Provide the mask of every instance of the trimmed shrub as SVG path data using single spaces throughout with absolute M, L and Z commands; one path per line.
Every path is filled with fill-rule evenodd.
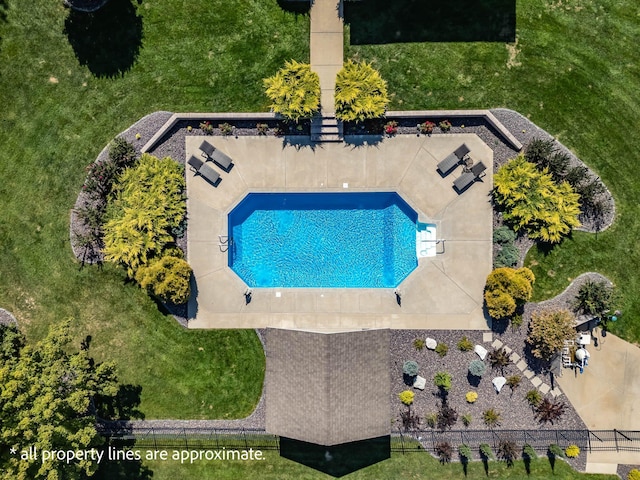
M 514 242 L 516 238 L 516 233 L 511 229 L 507 226 L 501 226 L 493 231 L 493 242 L 503 245 L 510 244 Z
M 448 345 L 444 343 L 438 343 L 435 349 L 435 352 L 441 357 L 443 357 L 447 355 L 448 351 Z
M 473 391 L 470 391 L 466 393 L 465 398 L 468 403 L 475 403 L 478 397 L 478 393 Z
M 434 383 L 437 387 L 446 392 L 450 390 L 452 382 L 452 379 L 450 374 L 446 372 L 438 372 L 434 377 Z
M 500 168 L 494 176 L 493 199 L 504 210 L 503 217 L 505 221 L 512 225 L 516 232 L 523 230 L 533 239 L 551 243 L 558 243 L 574 228 L 580 226 L 578 218 L 581 212 L 579 203 L 580 197 L 568 182 L 556 183 L 546 170 L 539 172 L 535 166 L 520 155 Z
M 627 476 L 627 480 L 640 480 L 640 470 L 636 469 L 631 469 L 633 470 L 630 470 Z
M 187 302 L 190 296 L 190 281 L 192 270 L 188 263 L 184 259 L 168 255 L 155 260 L 151 261 L 146 265 L 142 266 L 136 271 L 135 278 L 138 283 L 152 294 L 160 299 L 164 302 L 170 302 L 176 304 L 183 304 Z
M 565 341 L 574 338 L 575 334 L 575 324 L 573 314 L 567 310 L 561 309 L 556 310 L 544 310 L 533 313 L 531 319 L 529 327 L 529 333 L 526 341 L 531 347 L 532 354 L 537 358 L 545 360 L 550 360 L 553 355 L 563 347 Z
M 537 458 L 537 454 L 532 446 L 526 443 L 523 447 L 523 457 L 533 460 Z
M 382 117 L 385 113 L 389 100 L 387 90 L 387 84 L 376 70 L 367 62 L 355 62 L 348 60 L 336 76 L 335 103 L 336 116 L 339 120 L 360 122 L 369 119 Z
M 460 444 L 458 447 L 458 452 L 461 458 L 467 461 L 473 460 L 472 459 L 472 454 L 471 450 L 469 446 L 465 444 Z
M 464 352 L 468 352 L 473 350 L 474 348 L 474 344 L 465 336 L 463 336 L 459 341 L 457 344 L 457 348 L 461 351 Z
M 263 80 L 267 95 L 272 102 L 270 106 L 273 111 L 282 115 L 288 119 L 298 122 L 300 119 L 309 118 L 320 109 L 320 82 L 318 74 L 312 71 L 310 65 L 292 60 L 285 62 L 285 66 L 273 76 Z
M 535 408 L 536 407 L 542 402 L 542 394 L 536 389 L 530 389 L 525 396 L 525 397 L 531 407 Z
M 565 454 L 567 458 L 575 458 L 579 456 L 580 452 L 580 448 L 576 445 L 569 445 L 565 450 Z
M 484 362 L 480 360 L 476 359 L 471 361 L 468 368 L 470 374 L 477 377 L 482 377 L 486 371 L 486 366 Z
M 490 444 L 483 443 L 479 445 L 479 452 L 482 458 L 486 460 L 492 460 L 494 457 Z
M 412 404 L 413 403 L 415 394 L 411 391 L 409 390 L 405 390 L 399 394 L 399 398 L 402 403 L 408 406 Z
M 419 369 L 417 362 L 413 361 L 405 361 L 403 365 L 403 373 L 411 377 L 415 377 L 418 373 Z
M 548 448 L 548 453 L 550 456 L 562 458 L 564 457 L 564 452 L 561 447 L 560 447 L 556 444 L 550 444 Z
M 495 269 L 488 275 L 486 283 L 484 296 L 488 312 L 491 317 L 496 319 L 500 319 L 508 317 L 515 313 L 517 306 L 523 304 L 530 299 L 533 291 L 533 285 L 535 278 L 531 270 L 525 267 L 517 269 L 504 267 Z
M 493 408 L 483 411 L 483 421 L 487 427 L 492 428 L 500 426 L 500 422 L 501 414 Z
M 507 244 L 503 245 L 497 254 L 494 263 L 494 267 L 498 268 L 505 267 L 511 267 L 515 266 L 518 262 L 520 256 L 520 252 L 518 248 L 513 244 Z
M 416 350 L 420 351 L 424 349 L 425 345 L 425 340 L 420 338 L 413 340 L 413 345 Z

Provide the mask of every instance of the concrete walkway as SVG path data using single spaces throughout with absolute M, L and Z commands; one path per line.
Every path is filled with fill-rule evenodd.
M 567 397 L 590 430 L 609 430 L 613 429 L 640 430 L 640 376 L 637 371 L 640 366 L 640 349 L 610 333 L 602 338 L 600 329 L 597 329 L 598 348 L 593 345 L 586 347 L 591 356 L 588 365 L 582 374 L 565 369 L 562 377 L 557 378 L 558 383 Z M 640 452 L 594 452 L 587 455 L 587 471 L 593 473 L 615 473 L 618 464 L 640 464 Z
M 313 0 L 310 12 L 310 58 L 311 68 L 320 76 L 321 94 L 321 117 L 333 117 L 335 112 L 334 101 L 335 82 L 336 76 L 343 64 L 343 44 L 344 40 L 343 27 L 342 0 Z

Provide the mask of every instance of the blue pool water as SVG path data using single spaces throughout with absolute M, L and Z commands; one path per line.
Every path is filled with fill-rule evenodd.
M 250 287 L 323 287 L 394 288 L 417 266 L 416 249 L 416 229 L 417 213 L 395 193 L 254 193 L 246 196 L 228 216 L 230 245 L 228 264 Z

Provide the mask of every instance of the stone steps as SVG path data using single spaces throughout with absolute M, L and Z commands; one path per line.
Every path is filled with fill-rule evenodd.
M 312 119 L 311 126 L 311 140 L 314 142 L 343 142 L 343 127 L 342 122 L 337 120 L 334 116 L 317 116 Z

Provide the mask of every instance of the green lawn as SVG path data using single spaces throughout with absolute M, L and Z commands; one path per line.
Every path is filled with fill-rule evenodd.
M 531 475 L 527 476 L 523 461 L 516 462 L 512 468 L 507 468 L 504 462 L 489 462 L 488 478 L 485 474 L 483 462 L 473 462 L 468 465 L 468 475 L 465 477 L 461 463 L 442 465 L 435 459 L 426 453 L 411 453 L 405 455 L 393 453 L 392 458 L 339 478 L 346 480 L 373 479 L 393 479 L 404 478 L 411 479 L 428 478 L 432 480 L 458 479 L 479 480 L 487 478 L 545 480 L 551 478 L 565 480 L 573 479 L 580 480 L 613 480 L 619 478 L 614 475 L 581 474 L 576 472 L 563 461 L 556 461 L 554 477 L 548 459 L 537 459 L 530 465 Z M 280 457 L 277 452 L 266 451 L 264 461 L 242 462 L 237 461 L 219 462 L 206 462 L 182 465 L 178 462 L 170 461 L 145 462 L 144 464 L 154 472 L 153 480 L 170 480 L 176 478 L 197 478 L 201 480 L 228 480 L 242 478 L 248 478 L 264 480 L 327 480 L 336 478 Z
M 418 3 L 410 3 L 416 12 L 390 12 L 387 17 L 423 18 L 427 31 L 422 33 L 431 43 L 389 43 L 382 45 L 347 45 L 345 56 L 367 59 L 379 68 L 394 95 L 391 109 L 431 109 L 505 107 L 517 110 L 558 138 L 600 175 L 613 194 L 617 203 L 617 221 L 613 228 L 598 235 L 578 233 L 548 254 L 532 251 L 526 260 L 536 274 L 535 301 L 560 293 L 582 271 L 598 271 L 613 280 L 622 294 L 623 317 L 610 330 L 629 340 L 640 343 L 640 313 L 639 280 L 640 251 L 635 247 L 640 234 L 640 172 L 637 167 L 640 160 L 640 53 L 637 47 L 640 36 L 640 21 L 635 0 L 572 0 L 561 2 L 550 0 L 517 1 L 516 48 L 501 42 L 455 42 L 475 33 L 473 24 L 458 32 L 449 29 L 443 38 L 437 38 L 438 21 L 429 19 L 447 17 L 440 11 L 454 8 L 447 4 L 431 14 L 431 3 L 424 12 Z M 396 31 L 383 21 L 383 13 L 371 19 L 345 11 L 355 38 L 381 36 Z M 497 8 L 507 11 L 510 2 L 503 0 L 486 0 Z M 469 0 L 461 0 L 462 8 L 475 8 Z M 411 32 L 398 30 L 401 38 Z
M 69 244 L 69 213 L 84 179 L 84 169 L 112 138 L 144 115 L 157 110 L 183 111 L 266 111 L 267 101 L 262 92 L 261 78 L 275 72 L 287 58 L 308 60 L 308 18 L 282 11 L 275 0 L 234 2 L 214 1 L 146 1 L 112 0 L 106 13 L 90 26 L 83 17 L 64 26 L 69 13 L 60 0 L 37 0 L 26 6 L 18 0 L 1 0 L 0 7 L 7 15 L 0 23 L 0 101 L 2 105 L 0 145 L 0 306 L 14 312 L 30 339 L 42 338 L 51 322 L 73 316 L 78 341 L 91 334 L 95 357 L 117 361 L 122 382 L 142 386 L 140 408 L 148 418 L 213 418 L 245 416 L 251 412 L 261 393 L 265 356 L 253 331 L 184 331 L 173 320 L 162 315 L 147 295 L 134 285 L 124 284 L 124 272 L 109 266 L 80 269 L 74 261 Z M 82 63 L 75 57 L 73 41 Z

